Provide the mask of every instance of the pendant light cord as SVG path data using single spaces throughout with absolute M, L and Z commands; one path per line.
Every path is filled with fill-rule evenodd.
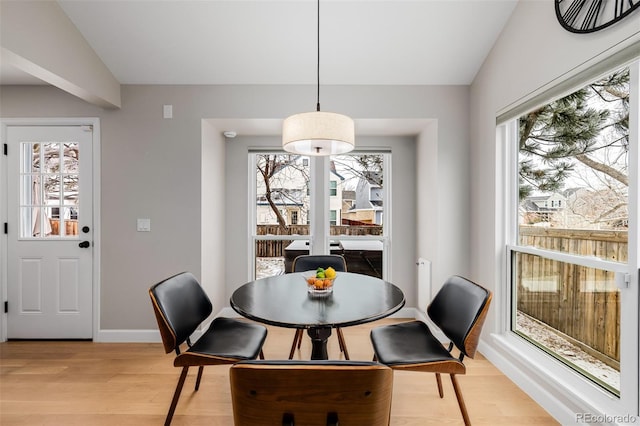
M 317 0 L 317 103 L 316 110 L 320 112 L 320 0 Z

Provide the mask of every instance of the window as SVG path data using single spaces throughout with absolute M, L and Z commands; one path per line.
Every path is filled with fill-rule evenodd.
M 330 232 L 332 240 L 337 243 L 347 262 L 347 269 L 350 271 L 383 278 L 387 238 L 384 215 L 385 203 L 385 185 L 390 185 L 388 169 L 390 162 L 390 154 L 377 152 L 370 153 L 352 153 L 331 157 L 330 174 L 330 205 L 339 211 L 340 224 L 330 221 Z M 333 182 L 336 186 L 336 197 L 333 197 Z
M 330 183 L 330 196 L 337 196 L 337 183 L 339 183 L 335 180 L 331 180 Z
M 255 212 L 252 226 L 254 239 L 255 263 L 255 278 L 279 274 L 285 271 L 285 261 L 287 250 L 292 254 L 296 248 L 307 249 L 304 240 L 308 240 L 309 231 L 310 199 L 308 192 L 311 171 L 308 158 L 279 152 L 250 153 L 253 174 L 251 192 L 255 197 Z
M 629 214 L 637 200 L 630 198 L 630 191 L 637 191 L 638 182 L 630 180 L 630 170 L 637 170 L 637 156 L 630 157 L 631 145 L 637 146 L 638 141 L 631 138 L 630 125 L 637 126 L 630 118 L 630 99 L 639 94 L 632 90 L 630 68 L 624 68 L 597 79 L 568 95 L 532 110 L 507 125 L 508 141 L 513 150 L 510 157 L 514 163 L 512 180 L 514 204 L 511 213 L 513 226 L 508 249 L 510 254 L 509 274 L 511 285 L 511 330 L 551 356 L 577 371 L 614 395 L 621 395 L 621 371 L 634 371 L 637 378 L 637 366 L 621 364 L 621 342 L 637 335 L 637 315 L 621 303 L 632 267 L 637 267 L 637 260 L 629 261 L 630 245 L 637 245 L 637 222 L 633 226 L 636 233 L 631 239 L 629 222 L 638 220 Z
M 79 148 L 77 142 L 51 143 L 22 142 L 20 148 L 21 163 L 20 176 L 21 181 L 20 192 L 20 237 L 32 239 L 47 239 L 69 237 L 77 238 L 78 232 L 77 221 L 78 217 L 79 159 Z
M 385 193 L 383 189 L 383 173 L 390 162 L 390 153 L 351 154 L 333 157 L 321 157 L 309 158 L 278 152 L 254 152 L 250 154 L 251 194 L 255 194 L 255 210 L 251 216 L 254 242 L 255 277 L 259 278 L 289 272 L 295 256 L 302 254 L 326 252 L 345 255 L 348 270 L 382 278 L 388 254 L 383 214 Z M 319 248 L 318 242 L 323 243 L 325 248 Z M 328 197 L 328 203 L 323 202 L 323 197 Z M 315 238 L 310 238 L 312 228 Z

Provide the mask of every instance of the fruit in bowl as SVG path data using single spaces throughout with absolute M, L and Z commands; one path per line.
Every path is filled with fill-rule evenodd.
M 327 293 L 332 291 L 332 287 L 337 274 L 333 267 L 324 268 L 320 267 L 315 270 L 303 273 L 303 276 L 308 285 L 309 292 L 316 293 Z

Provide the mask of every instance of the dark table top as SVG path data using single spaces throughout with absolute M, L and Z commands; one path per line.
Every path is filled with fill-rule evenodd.
M 244 284 L 233 293 L 230 300 L 231 307 L 244 317 L 271 325 L 292 328 L 328 328 L 343 327 L 365 323 L 389 316 L 402 308 L 405 303 L 404 294 L 397 286 L 377 278 L 359 274 L 339 272 L 331 294 L 319 296 L 308 294 L 306 283 L 301 273 L 294 273 L 265 278 Z

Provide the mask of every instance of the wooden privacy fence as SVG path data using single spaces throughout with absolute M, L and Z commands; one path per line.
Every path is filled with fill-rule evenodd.
M 619 340 L 620 332 L 620 296 L 615 281 L 615 273 L 552 260 L 533 255 L 518 253 L 516 261 L 517 297 L 517 309 L 567 336 L 571 341 L 609 365 L 619 368 L 620 350 Z M 602 259 L 620 262 L 627 262 L 627 233 L 619 231 L 599 231 L 525 227 L 520 227 L 520 244 L 586 256 L 596 256 Z
M 256 257 L 285 257 L 285 249 L 293 240 L 261 240 L 256 242 Z M 275 225 L 257 225 L 257 235 L 261 236 L 274 235 L 300 235 L 304 236 L 309 234 L 309 225 L 290 225 L 285 228 Z M 374 226 L 330 226 L 330 234 L 335 236 L 342 235 L 382 235 L 382 226 L 372 225 Z

